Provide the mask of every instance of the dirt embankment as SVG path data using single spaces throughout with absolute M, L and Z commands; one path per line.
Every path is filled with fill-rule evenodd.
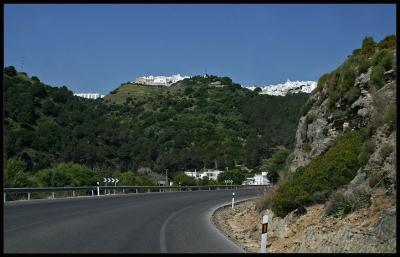
M 300 216 L 294 216 L 292 212 L 283 219 L 276 217 L 268 210 L 260 213 L 255 209 L 256 200 L 251 200 L 239 203 L 233 209 L 229 206 L 218 209 L 213 216 L 213 222 L 222 232 L 248 252 L 257 254 L 260 250 L 261 228 L 261 219 L 264 214 L 269 214 L 268 242 L 268 252 L 275 253 L 310 253 L 314 252 L 325 253 L 396 253 L 396 197 L 385 195 L 384 190 L 377 190 L 373 194 L 371 207 L 360 209 L 342 218 L 334 218 L 325 215 L 324 205 L 320 204 L 307 207 L 307 213 Z

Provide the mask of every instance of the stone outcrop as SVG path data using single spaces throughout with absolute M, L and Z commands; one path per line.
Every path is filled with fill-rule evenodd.
M 371 68 L 366 72 L 357 77 L 353 85 L 361 90 L 360 96 L 349 106 L 348 111 L 342 111 L 339 109 L 333 113 L 328 113 L 328 98 L 323 99 L 327 93 L 325 87 L 319 91 L 313 92 L 308 101 L 314 103 L 306 114 L 300 119 L 296 133 L 296 137 L 295 146 L 289 167 L 289 170 L 293 172 L 299 167 L 307 165 L 311 159 L 319 155 L 328 149 L 338 136 L 349 130 L 362 128 L 367 126 L 371 119 L 374 108 L 374 98 L 371 93 L 367 90 L 371 72 Z M 391 103 L 395 105 L 396 97 L 396 92 L 395 87 L 396 81 L 394 75 L 395 71 L 393 70 L 386 73 L 387 84 L 376 93 L 377 97 L 387 99 L 387 104 Z M 336 106 L 342 106 L 339 100 Z

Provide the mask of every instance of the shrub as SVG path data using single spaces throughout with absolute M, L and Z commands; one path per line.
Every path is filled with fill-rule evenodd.
M 384 159 L 385 159 L 390 155 L 393 150 L 391 145 L 387 144 L 384 144 L 380 150 L 380 156 Z
M 225 171 L 224 171 L 219 174 L 217 179 L 218 181 L 219 182 L 223 184 L 225 180 L 233 180 L 233 184 L 240 185 L 241 185 L 246 178 L 246 174 L 242 171 L 239 169 L 233 169 Z
M 14 66 L 9 66 L 5 68 L 4 69 L 4 73 L 7 75 L 12 77 L 16 75 L 17 73 L 17 72 Z
M 373 53 L 375 48 L 375 44 L 376 44 L 373 38 L 374 37 L 368 36 L 363 39 L 361 52 L 364 54 L 368 55 Z
M 396 35 L 390 35 L 388 36 L 387 36 L 382 40 L 377 45 L 379 49 L 384 49 L 384 48 L 388 49 L 392 49 L 396 47 Z
M 38 182 L 40 186 L 47 187 L 55 187 L 78 186 L 84 186 L 95 185 L 96 181 L 95 173 L 91 170 L 83 165 L 71 163 L 61 163 L 56 166 L 51 168 L 45 169 L 39 171 L 35 174 L 35 178 Z
M 318 81 L 317 86 L 317 88 L 322 88 L 327 82 L 329 78 L 329 74 L 325 74 L 323 75 L 322 75 Z
M 383 65 L 379 64 L 375 66 L 374 66 L 372 70 L 370 81 L 371 84 L 377 89 L 383 88 L 385 80 L 384 79 L 384 69 Z
M 272 200 L 274 197 L 276 193 L 277 186 L 276 185 L 272 187 L 264 194 L 265 195 L 258 199 L 255 205 L 256 210 L 260 211 L 268 209 L 271 209 L 272 205 Z
M 358 99 L 361 94 L 361 91 L 359 87 L 353 86 L 344 94 L 344 100 L 347 104 L 351 104 L 352 103 L 356 100 Z
M 366 73 L 371 65 L 368 59 L 365 59 L 361 61 L 358 67 L 358 74 Z
M 390 70 L 392 67 L 392 56 L 389 50 L 385 49 L 383 49 L 379 51 L 374 55 L 373 60 L 375 66 L 378 65 L 383 65 L 381 66 L 385 69 L 383 70 Z
M 389 125 L 390 127 L 395 128 L 396 126 L 396 106 L 394 104 L 390 104 L 392 105 L 389 105 L 386 111 L 384 118 L 384 123 Z
M 314 159 L 305 167 L 295 172 L 292 178 L 277 189 L 277 192 L 272 201 L 272 209 L 275 214 L 282 217 L 291 211 L 299 207 L 322 199 L 330 194 L 334 190 L 350 182 L 355 175 L 360 165 L 357 158 L 361 150 L 362 143 L 364 139 L 361 131 L 351 131 L 339 137 L 333 146 L 324 153 Z M 322 193 L 316 195 L 316 191 Z
M 369 188 L 364 186 L 357 186 L 359 187 L 349 189 L 341 188 L 332 193 L 329 197 L 329 201 L 325 204 L 325 214 L 334 216 L 336 218 L 341 218 L 346 215 L 356 210 L 371 205 L 371 194 Z
M 4 187 L 8 188 L 17 187 L 24 187 L 28 186 L 29 182 L 27 174 L 25 173 L 27 166 L 25 162 L 19 158 L 14 157 L 7 160 L 5 164 L 5 168 L 3 172 L 4 186 Z
M 179 185 L 179 182 L 181 186 L 195 186 L 196 184 L 196 179 L 193 177 L 189 176 L 184 173 L 180 173 L 173 177 L 173 179 L 175 184 L 178 185 Z
M 276 183 L 278 180 L 278 173 L 284 168 L 285 164 L 285 162 L 289 154 L 289 150 L 284 147 L 280 147 L 280 148 L 276 150 L 272 156 L 268 161 L 268 165 L 267 166 L 268 172 L 267 176 L 269 180 L 273 183 Z
M 362 164 L 360 165 L 365 165 L 369 159 L 372 153 L 374 152 L 375 148 L 375 142 L 371 139 L 368 140 L 363 143 L 360 154 L 358 156 L 358 161 Z

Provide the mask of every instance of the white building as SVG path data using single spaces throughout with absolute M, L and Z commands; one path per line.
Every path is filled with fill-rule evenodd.
M 210 180 L 217 180 L 218 176 L 222 171 L 218 170 L 216 170 L 208 169 L 207 171 L 199 172 L 196 171 L 196 170 L 193 172 L 185 172 L 185 174 L 189 176 L 194 177 L 197 179 L 202 179 L 207 176 Z
M 102 98 L 106 95 L 102 95 L 98 93 L 74 93 L 74 96 L 83 97 L 83 98 L 92 99 Z
M 285 83 L 276 84 L 274 85 L 260 86 L 261 90 L 260 94 L 263 94 L 279 96 L 284 96 L 289 93 L 300 93 L 298 92 L 311 93 L 317 86 L 317 82 L 313 81 L 292 81 L 288 79 Z M 251 90 L 255 90 L 256 86 L 249 86 L 245 88 L 247 88 Z
M 144 76 L 136 78 L 135 80 L 130 82 L 131 83 L 135 83 L 147 85 L 159 85 L 170 86 L 170 85 L 186 78 L 191 78 L 188 76 L 182 76 L 179 74 L 175 75 L 169 76 L 154 76 L 152 75 L 148 76 Z
M 254 177 L 250 178 L 247 178 L 243 183 L 243 185 L 269 185 L 270 183 L 270 182 L 267 177 L 267 173 L 269 172 L 263 172 L 260 174 L 255 174 Z

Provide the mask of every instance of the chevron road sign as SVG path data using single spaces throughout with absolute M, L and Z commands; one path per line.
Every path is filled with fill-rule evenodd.
M 119 181 L 119 179 L 117 177 L 115 183 L 118 183 Z
M 111 178 L 111 182 L 114 183 L 115 181 L 115 179 L 113 178 Z
M 107 181 L 107 179 L 105 178 L 103 178 L 103 182 L 106 183 Z

